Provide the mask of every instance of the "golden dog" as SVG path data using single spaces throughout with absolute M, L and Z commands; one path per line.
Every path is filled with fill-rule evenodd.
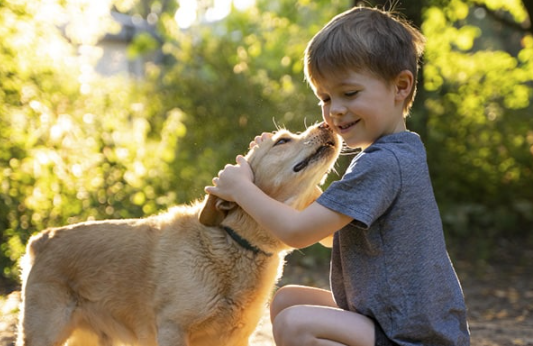
M 112 220 L 82 223 L 43 231 L 30 239 L 23 263 L 23 300 L 20 315 L 17 346 L 42 346 L 63 345 L 68 339 L 68 345 L 114 345 L 118 344 L 176 346 L 245 346 L 260 319 L 274 286 L 282 271 L 283 259 L 289 248 L 261 227 L 237 205 L 209 196 L 202 202 L 174 207 L 165 213 L 144 219 Z M 318 186 L 332 167 L 340 151 L 340 141 L 326 125 L 316 125 L 297 135 L 283 129 L 250 150 L 246 157 L 254 172 L 256 184 L 268 195 L 296 208 L 304 208 L 317 198 L 321 191 Z

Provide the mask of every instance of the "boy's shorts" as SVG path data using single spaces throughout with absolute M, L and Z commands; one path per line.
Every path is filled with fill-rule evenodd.
M 398 346 L 398 345 L 389 339 L 386 335 L 378 322 L 374 320 L 375 332 L 375 346 Z

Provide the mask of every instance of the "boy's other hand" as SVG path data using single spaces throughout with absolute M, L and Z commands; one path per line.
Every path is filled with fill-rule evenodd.
M 263 132 L 260 136 L 256 136 L 252 142 L 250 142 L 249 147 L 250 149 L 258 145 L 263 141 L 269 139 L 273 136 L 273 133 L 267 132 Z
M 239 192 L 239 187 L 246 185 L 246 182 L 253 183 L 253 173 L 249 164 L 243 156 L 239 155 L 236 159 L 237 163 L 236 165 L 227 164 L 223 170 L 219 171 L 218 177 L 213 178 L 212 182 L 214 186 L 205 186 L 205 192 L 215 195 L 227 201 L 235 201 L 235 197 Z

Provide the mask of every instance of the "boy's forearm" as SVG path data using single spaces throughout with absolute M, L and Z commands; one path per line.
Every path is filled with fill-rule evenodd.
M 234 190 L 234 201 L 238 204 L 252 217 L 262 226 L 287 245 L 294 248 L 303 248 L 316 243 L 331 235 L 352 221 L 351 217 L 324 207 L 315 202 L 302 211 L 297 210 L 283 203 L 273 199 L 264 193 L 255 185 L 251 182 L 242 182 Z M 327 240 L 323 243 L 327 246 L 332 242 Z

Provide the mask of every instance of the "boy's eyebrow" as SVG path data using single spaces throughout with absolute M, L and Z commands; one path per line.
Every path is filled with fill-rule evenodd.
M 342 82 L 337 84 L 337 86 L 361 86 L 362 84 L 357 82 L 353 82 L 354 81 L 350 82 Z
M 360 83 L 355 81 L 342 81 L 338 83 L 335 83 L 331 86 L 334 88 L 340 88 L 348 86 L 351 87 L 360 87 L 364 86 Z M 321 92 L 320 91 L 318 87 L 317 89 L 317 93 Z

